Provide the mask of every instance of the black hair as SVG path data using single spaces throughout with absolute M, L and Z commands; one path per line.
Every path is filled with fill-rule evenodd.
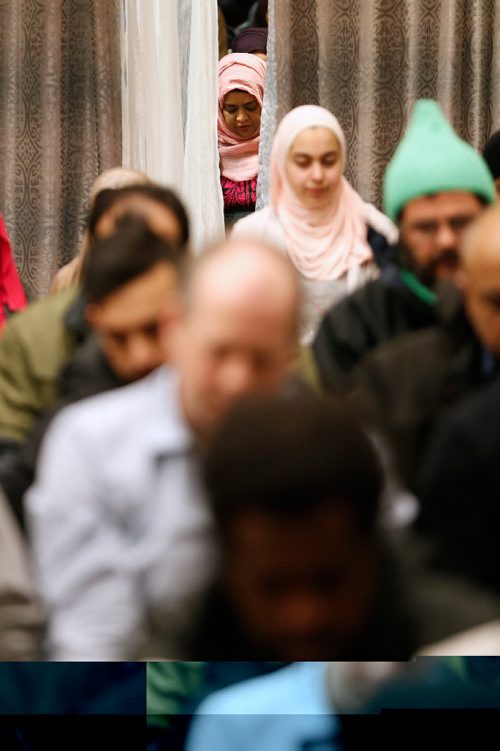
M 500 177 L 500 130 L 493 133 L 485 145 L 483 153 L 483 157 L 492 175 L 493 179 L 496 179 Z
M 110 236 L 96 241 L 93 252 L 88 256 L 82 280 L 82 289 L 85 301 L 89 303 L 97 303 L 130 281 L 144 274 L 159 263 L 171 263 L 182 274 L 187 255 L 185 248 L 173 243 L 169 243 L 151 232 L 142 220 L 127 216 L 118 221 L 116 231 Z
M 375 527 L 383 484 L 383 472 L 375 449 L 354 416 L 335 402 L 308 393 L 289 395 L 248 397 L 237 403 L 222 422 L 207 449 L 204 466 L 205 479 L 214 514 L 221 532 L 240 514 L 250 511 L 259 511 L 272 515 L 285 517 L 306 514 L 324 505 L 346 503 L 351 507 L 362 531 L 372 533 Z
M 88 218 L 88 229 L 91 242 L 95 243 L 95 233 L 96 227 L 101 218 L 110 210 L 112 206 L 124 198 L 132 195 L 142 196 L 162 205 L 173 213 L 179 224 L 181 237 L 180 241 L 181 245 L 186 245 L 189 240 L 189 220 L 185 209 L 181 201 L 173 191 L 161 186 L 140 184 L 136 184 L 116 189 L 105 189 L 99 192 L 96 197 Z M 133 209 L 128 212 L 133 215 Z

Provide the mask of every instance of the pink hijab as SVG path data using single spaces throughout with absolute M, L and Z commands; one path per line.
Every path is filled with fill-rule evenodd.
M 329 206 L 316 210 L 304 207 L 288 183 L 285 166 L 288 153 L 296 137 L 304 130 L 311 127 L 326 127 L 336 136 L 341 151 L 342 169 L 344 168 L 346 148 L 344 134 L 336 118 L 326 109 L 312 104 L 294 108 L 280 122 L 274 139 L 271 160 L 271 204 L 279 218 L 285 234 L 288 254 L 296 267 L 304 277 L 311 279 L 332 280 L 341 278 L 352 268 L 372 260 L 372 253 L 367 241 L 367 206 L 342 175 Z
M 218 119 L 218 144 L 221 163 L 221 172 L 223 176 L 235 181 L 243 181 L 257 177 L 258 167 L 258 157 L 260 130 L 254 135 L 245 139 L 232 132 L 225 122 L 223 114 L 223 105 L 226 94 L 236 89 L 244 91 L 254 96 L 262 108 L 266 63 L 255 55 L 247 53 L 235 53 L 224 56 L 219 62 L 219 96 Z

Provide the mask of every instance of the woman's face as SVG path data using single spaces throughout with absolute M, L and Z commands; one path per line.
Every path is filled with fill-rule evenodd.
M 226 124 L 231 131 L 242 138 L 251 138 L 260 130 L 261 108 L 256 98 L 249 93 L 237 90 L 234 90 L 225 95 L 223 106 L 223 116 Z
M 288 180 L 296 196 L 306 208 L 322 208 L 330 202 L 342 176 L 343 170 L 343 162 L 340 146 L 336 136 L 326 127 L 311 127 L 301 132 L 294 141 L 287 155 L 285 169 Z

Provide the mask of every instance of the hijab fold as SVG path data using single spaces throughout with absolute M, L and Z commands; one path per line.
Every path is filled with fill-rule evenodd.
M 320 127 L 329 129 L 338 141 L 343 172 L 346 156 L 345 136 L 335 116 L 324 108 L 314 105 L 304 105 L 291 110 L 280 122 L 274 139 L 271 160 L 271 204 L 279 219 L 285 234 L 288 254 L 296 267 L 303 276 L 309 279 L 334 280 L 344 276 L 353 266 L 359 266 L 372 260 L 373 256 L 367 240 L 367 228 L 368 206 L 342 175 L 333 191 L 330 203 L 317 209 L 305 207 L 294 192 L 288 180 L 286 169 L 286 163 L 289 151 L 298 135 L 307 128 Z
M 224 98 L 231 91 L 235 89 L 246 92 L 255 97 L 262 109 L 266 63 L 255 55 L 247 53 L 233 53 L 225 56 L 219 61 L 219 96 L 218 119 L 218 144 L 221 166 L 221 175 L 237 182 L 256 178 L 258 171 L 258 158 L 260 131 L 247 138 L 242 137 L 230 130 L 225 121 L 223 113 Z

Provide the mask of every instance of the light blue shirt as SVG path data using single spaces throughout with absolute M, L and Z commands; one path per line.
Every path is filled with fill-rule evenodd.
M 177 376 L 164 366 L 137 383 L 87 399 L 63 410 L 52 424 L 43 443 L 35 483 L 26 496 L 29 527 L 33 542 L 35 570 L 49 616 L 47 651 L 50 659 L 79 660 L 110 660 L 181 656 L 179 640 L 193 615 L 193 608 L 212 573 L 214 561 L 211 518 L 200 483 L 198 459 L 192 434 L 180 411 Z
M 196 714 L 187 742 L 186 751 L 275 751 L 300 751 L 307 748 L 332 751 L 336 748 L 331 739 L 340 726 L 329 701 L 327 693 L 327 663 L 302 663 L 293 664 L 263 677 L 256 678 L 214 693 L 201 704 Z

